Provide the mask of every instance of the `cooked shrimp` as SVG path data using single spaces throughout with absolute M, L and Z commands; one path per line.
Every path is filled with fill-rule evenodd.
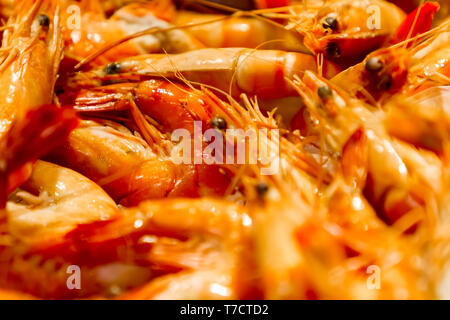
M 407 48 L 407 43 L 415 40 L 408 40 L 390 47 L 377 50 L 369 54 L 362 62 L 351 67 L 335 76 L 331 81 L 356 96 L 373 104 L 378 103 L 382 104 L 395 94 L 402 92 L 409 95 L 423 83 L 423 88 L 430 87 L 430 81 L 433 85 L 448 84 L 448 53 L 449 21 L 429 32 L 430 37 L 423 41 L 418 41 L 412 48 Z
M 79 62 L 106 46 L 114 43 L 118 40 L 140 31 L 152 28 L 169 28 L 171 24 L 158 18 L 158 8 L 153 1 L 141 3 L 130 4 L 118 10 L 111 17 L 106 18 L 99 2 L 83 0 L 78 6 L 81 14 L 79 25 L 67 25 L 64 29 L 64 37 L 66 42 L 65 51 L 66 56 Z M 120 59 L 140 54 L 156 52 L 170 52 L 175 53 L 198 49 L 203 47 L 195 38 L 182 30 L 173 30 L 155 35 L 147 35 L 116 45 L 90 63 L 91 66 L 104 64 Z M 67 1 L 66 6 L 69 9 L 74 5 Z
M 229 173 L 216 166 L 193 161 L 176 165 L 172 153 L 176 148 L 176 144 L 169 140 L 171 133 L 178 129 L 184 129 L 193 134 L 197 124 L 202 123 L 201 133 L 218 126 L 215 122 L 222 121 L 226 127 L 226 114 L 218 106 L 219 102 L 203 92 L 180 84 L 175 84 L 162 80 L 150 80 L 137 83 L 116 84 L 90 89 L 81 90 L 75 98 L 74 108 L 87 114 L 91 112 L 103 112 L 125 110 L 130 111 L 135 119 L 134 129 L 140 132 L 145 140 L 137 137 L 121 126 L 106 122 L 105 125 L 93 123 L 85 123 L 85 127 L 73 131 L 64 147 L 55 150 L 52 155 L 53 161 L 77 170 L 102 185 L 114 199 L 128 205 L 137 204 L 144 199 L 180 196 L 206 196 L 223 195 L 230 182 Z M 100 152 L 109 156 L 97 157 Z M 154 121 L 149 123 L 146 117 L 150 117 Z M 105 139 L 110 142 L 105 144 Z
M 281 5 L 273 4 L 261 4 L 262 8 L 275 8 L 245 12 L 229 9 L 235 12 L 229 19 L 216 23 L 203 25 L 191 29 L 194 34 L 207 45 L 213 47 L 242 46 L 254 48 L 260 44 L 264 47 L 264 43 L 277 49 L 283 49 L 304 52 L 323 53 L 332 58 L 349 57 L 354 58 L 382 46 L 395 32 L 405 17 L 404 12 L 393 4 L 379 0 L 365 0 L 361 1 L 340 0 L 331 2 L 323 1 L 316 1 Z M 195 21 L 208 21 L 203 17 L 183 14 L 178 18 L 180 25 Z M 276 23 L 263 22 L 261 17 L 267 20 L 275 19 Z M 220 30 L 220 37 L 215 33 L 208 32 L 208 30 Z M 241 16 L 257 16 L 261 19 L 238 17 Z M 279 31 L 280 27 L 285 28 L 286 32 Z M 198 1 L 205 5 L 209 5 L 204 1 Z
M 305 37 L 304 44 L 315 53 L 324 53 L 331 57 L 352 57 L 359 56 L 383 45 L 385 41 L 392 36 L 405 17 L 403 11 L 390 2 L 376 0 L 365 0 L 359 1 L 343 0 L 323 1 L 306 2 L 300 5 L 286 8 L 286 14 L 277 10 L 276 17 L 289 17 L 288 29 L 294 29 Z
M 30 178 L 22 187 L 23 190 L 17 190 L 11 195 L 6 208 L 8 216 L 8 223 L 11 235 L 24 243 L 38 246 L 49 243 L 56 243 L 70 231 L 74 229 L 78 224 L 104 220 L 113 218 L 117 213 L 117 206 L 102 189 L 86 178 L 71 170 L 42 161 L 37 161 Z M 78 211 L 80 207 L 85 208 L 82 212 Z
M 370 111 L 359 102 L 349 100 L 344 93 L 308 71 L 302 82 L 296 82 L 300 89 L 299 93 L 310 107 L 311 116 L 324 126 L 332 125 L 332 127 L 325 129 L 326 137 L 332 150 L 342 152 L 344 145 L 356 130 L 363 128 L 368 150 L 366 154 L 366 166 L 362 166 L 361 170 L 367 170 L 369 175 L 367 180 L 365 189 L 371 203 L 387 215 L 390 222 L 394 221 L 411 208 L 422 207 L 427 197 L 421 187 L 422 179 L 426 180 L 430 192 L 436 196 L 441 194 L 442 190 L 428 174 L 419 175 L 420 162 L 426 163 L 425 157 L 421 155 L 414 148 L 406 147 L 414 156 L 403 157 L 405 151 L 390 138 L 384 127 L 382 113 Z M 429 169 L 433 168 L 440 172 L 439 162 L 436 158 L 434 163 Z M 309 134 L 315 134 L 311 130 Z
M 380 298 L 425 297 L 431 284 L 427 283 L 419 289 L 415 280 L 423 270 L 419 267 L 409 265 L 409 258 L 421 259 L 417 254 L 415 245 L 398 238 L 398 233 L 386 225 L 377 215 L 368 202 L 353 184 L 333 182 L 330 186 L 315 190 L 314 180 L 304 172 L 300 159 L 294 156 L 296 147 L 282 137 L 279 146 L 283 151 L 280 155 L 280 170 L 269 177 L 258 176 L 257 171 L 241 176 L 241 182 L 255 188 L 254 197 L 247 197 L 251 201 L 249 213 L 253 220 L 256 249 L 256 265 L 261 280 L 263 297 L 271 299 L 293 298 L 300 299 L 320 298 L 324 299 L 347 298 Z M 383 272 L 382 289 L 374 291 L 367 287 L 365 267 L 375 263 Z M 250 116 L 254 119 L 253 126 L 274 126 L 272 119 L 264 117 L 258 112 L 257 105 L 247 103 L 246 107 L 250 114 L 246 116 L 246 111 L 238 109 L 243 118 Z M 386 258 L 395 252 L 400 252 L 401 258 L 397 260 Z M 375 244 L 373 239 L 392 239 L 384 242 Z M 269 148 L 277 148 L 277 144 L 269 144 Z M 402 293 L 397 291 L 398 286 L 402 288 Z M 332 269 L 336 274 L 328 272 Z M 347 153 L 351 147 L 347 146 Z
M 273 49 L 306 53 L 311 51 L 304 46 L 302 37 L 297 33 L 293 31 L 287 30 L 281 26 L 274 25 L 266 21 L 250 17 L 231 16 L 227 19 L 218 19 L 223 16 L 216 14 L 202 14 L 191 11 L 180 11 L 177 16 L 175 21 L 176 25 L 185 26 L 189 24 L 198 24 L 186 30 L 208 47 L 213 48 L 236 47 L 267 49 Z M 217 22 L 205 23 L 209 21 L 215 21 Z
M 240 287 L 247 275 L 242 274 L 250 271 L 246 264 L 247 240 L 252 221 L 242 207 L 224 201 L 207 199 L 197 200 L 186 200 L 177 199 L 141 203 L 139 207 L 122 210 L 119 214 L 112 217 L 93 215 L 85 215 L 85 224 L 80 226 L 70 233 L 72 220 L 62 217 L 57 221 L 67 219 L 67 225 L 62 229 L 60 224 L 48 224 L 47 233 L 56 234 L 66 234 L 64 238 L 59 237 L 50 243 L 37 239 L 24 243 L 16 238 L 23 239 L 20 233 L 12 232 L 10 236 L 14 242 L 1 251 L 3 264 L 0 264 L 0 272 L 9 272 L 17 276 L 14 278 L 28 277 L 26 291 L 39 296 L 56 298 L 97 294 L 101 295 L 118 294 L 117 290 L 126 289 L 150 280 L 151 275 L 138 270 L 146 267 L 153 271 L 155 275 L 182 270 L 202 274 L 223 272 L 225 282 L 216 278 L 205 279 L 204 285 L 211 288 L 211 294 L 216 287 L 229 285 L 230 294 L 235 297 L 246 294 L 247 286 Z M 87 282 L 82 291 L 74 292 L 67 289 L 64 267 L 73 264 L 80 265 Z M 194 289 L 196 284 L 188 281 L 179 282 L 185 284 L 176 289 L 167 285 L 167 289 L 159 287 L 160 295 L 164 296 L 164 291 L 181 294 L 190 287 Z M 69 201 L 77 203 L 76 210 L 86 210 L 84 200 L 71 196 Z M 45 288 L 38 288 L 39 280 L 43 275 L 49 278 L 49 285 Z M 13 288 L 19 284 L 2 277 L 3 285 Z M 140 298 L 151 298 L 150 293 L 139 293 Z M 104 272 L 109 272 L 108 281 L 102 280 Z M 27 275 L 23 273 L 34 266 L 33 273 Z M 155 284 L 164 282 L 163 278 L 155 278 Z M 127 269 L 133 273 L 135 278 L 126 275 Z M 16 255 L 8 259 L 8 254 L 15 251 Z M 193 292 L 193 296 L 200 297 L 200 293 Z M 30 208 L 28 213 L 32 215 L 34 210 Z M 178 275 L 165 277 L 176 279 Z M 52 268 L 56 269 L 55 273 L 50 272 Z
M 229 176 L 217 167 L 200 164 L 184 164 L 176 165 L 174 160 L 170 158 L 170 153 L 163 152 L 132 133 L 127 129 L 117 124 L 105 121 L 98 123 L 90 121 L 83 122 L 83 126 L 73 131 L 65 143 L 50 154 L 48 158 L 55 162 L 73 169 L 85 175 L 102 186 L 114 200 L 128 206 L 136 205 L 145 200 L 169 197 L 194 197 L 210 195 L 223 195 L 229 183 Z M 173 145 L 168 139 L 168 145 Z
M 0 69 L 1 82 L 5 87 L 0 96 L 0 207 L 4 206 L 7 194 L 27 179 L 30 173 L 32 162 L 59 143 L 59 137 L 64 138 L 76 124 L 74 115 L 48 105 L 53 101 L 54 86 L 62 53 L 62 41 L 59 28 L 59 16 L 58 9 L 54 10 L 43 1 L 22 1 L 15 9 L 15 13 L 9 20 L 3 36 L 2 47 L 3 48 Z M 49 18 L 44 12 L 49 14 L 54 11 L 53 22 L 49 23 Z M 30 146 L 31 140 L 35 143 Z M 40 9 L 42 13 L 38 16 Z
M 2 41 L 2 58 L 0 68 L 0 79 L 5 88 L 0 95 L 0 140 L 4 138 L 14 122 L 20 122 L 25 115 L 27 111 L 52 102 L 54 85 L 57 77 L 57 72 L 62 52 L 62 41 L 59 30 L 59 16 L 57 12 L 54 14 L 53 21 L 50 26 L 42 25 L 36 20 L 43 1 L 22 1 L 15 9 L 15 13 L 9 20 Z
M 305 70 L 317 70 L 316 57 L 299 53 L 265 50 L 256 50 L 237 48 L 225 48 L 221 49 L 203 49 L 175 55 L 144 55 L 118 61 L 113 73 L 108 66 L 102 69 L 76 75 L 75 81 L 87 82 L 91 79 L 124 79 L 135 76 L 141 77 L 160 76 L 175 78 L 181 75 L 190 82 L 206 84 L 218 88 L 225 92 L 231 92 L 233 96 L 239 96 L 242 92 L 251 95 L 257 95 L 262 99 L 282 97 L 295 94 L 295 90 L 286 82 L 284 78 L 291 78 L 296 74 L 302 75 Z M 332 63 L 324 61 L 322 69 L 328 79 L 337 73 L 338 67 Z

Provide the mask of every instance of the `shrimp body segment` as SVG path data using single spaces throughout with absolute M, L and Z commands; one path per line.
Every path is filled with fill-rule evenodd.
M 207 47 L 212 48 L 219 48 L 238 47 L 292 51 L 295 52 L 310 53 L 310 51 L 303 43 L 303 37 L 299 34 L 291 30 L 287 30 L 281 26 L 276 26 L 264 21 L 250 17 L 231 16 L 216 22 L 207 23 L 205 22 L 218 20 L 225 17 L 215 14 L 201 14 L 189 11 L 181 11 L 177 16 L 175 22 L 177 25 L 184 26 L 191 24 L 203 23 L 186 29 Z

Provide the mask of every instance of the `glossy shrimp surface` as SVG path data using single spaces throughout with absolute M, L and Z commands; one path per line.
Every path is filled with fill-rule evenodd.
M 325 1 L 277 0 L 239 1 L 230 0 L 152 1 L 25 0 L 0 2 L 0 15 L 3 20 L 0 55 L 0 214 L 0 299 L 113 299 L 117 300 L 330 299 L 449 299 L 450 229 L 450 25 L 446 1 L 329 0 Z

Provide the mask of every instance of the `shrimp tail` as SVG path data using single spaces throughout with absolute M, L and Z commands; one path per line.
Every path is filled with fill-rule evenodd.
M 30 110 L 26 115 L 23 121 L 17 122 L 0 144 L 0 154 L 2 155 L 0 161 L 0 207 L 4 207 L 6 198 L 8 194 L 27 180 L 31 172 L 32 163 L 49 152 L 54 148 L 63 143 L 73 129 L 77 127 L 78 121 L 75 111 L 68 108 L 60 108 L 54 105 L 45 105 L 37 109 Z
M 417 8 L 412 12 L 408 15 L 398 28 L 393 36 L 390 41 L 391 44 L 395 44 L 403 41 L 407 39 L 423 33 L 429 30 L 431 27 L 434 16 L 440 7 L 439 3 L 435 2 L 425 2 L 424 4 Z

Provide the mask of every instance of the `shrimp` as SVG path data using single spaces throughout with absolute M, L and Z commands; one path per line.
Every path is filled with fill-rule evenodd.
M 56 9 L 51 24 L 47 15 L 42 13 L 38 16 L 39 11 L 44 9 L 45 2 L 39 1 L 22 1 L 16 8 L 15 14 L 10 18 L 3 36 L 3 55 L 0 70 L 1 82 L 7 87 L 0 95 L 1 106 L 0 112 L 0 207 L 4 207 L 6 195 L 27 179 L 30 173 L 33 161 L 42 156 L 66 137 L 70 130 L 76 126 L 77 122 L 75 115 L 68 110 L 64 111 L 50 105 L 54 97 L 54 88 L 59 64 L 62 57 L 62 41 L 59 28 L 59 13 Z
M 374 112 L 363 106 L 358 102 L 350 100 L 346 94 L 310 72 L 306 72 L 303 82 L 297 81 L 296 83 L 299 87 L 299 93 L 304 99 L 306 104 L 311 106 L 310 113 L 312 118 L 317 120 L 323 126 L 333 125 L 325 131 L 328 133 L 325 138 L 332 149 L 341 153 L 345 145 L 356 131 L 362 128 L 364 133 L 359 139 L 365 138 L 367 149 L 365 160 L 363 159 L 360 170 L 367 170 L 368 175 L 363 184 L 366 195 L 373 206 L 385 215 L 387 220 L 391 223 L 413 208 L 423 208 L 428 197 L 438 197 L 442 192 L 442 185 L 436 182 L 434 177 L 440 176 L 441 169 L 439 159 L 431 154 L 425 154 L 407 145 L 400 145 L 388 135 L 384 126 L 382 112 Z M 437 176 L 430 176 L 425 170 L 435 170 Z M 424 184 L 428 186 L 428 194 L 422 190 Z M 320 134 L 320 130 L 315 133 L 311 127 L 309 134 Z M 356 169 L 354 173 L 361 174 Z M 317 108 L 320 104 L 323 107 Z
M 406 82 L 408 74 L 408 69 L 410 65 L 410 58 L 408 50 L 402 47 L 388 47 L 390 48 L 380 49 L 369 54 L 364 61 L 345 70 L 334 77 L 331 81 L 357 98 L 358 98 L 375 105 L 382 104 L 395 94 L 400 92 Z
M 6 207 L 10 234 L 25 244 L 42 245 L 49 243 L 57 243 L 67 233 L 75 228 L 78 224 L 109 219 L 113 218 L 117 213 L 117 207 L 113 200 L 99 187 L 83 176 L 68 169 L 43 161 L 37 161 L 30 178 L 22 187 L 11 195 Z M 74 203 L 89 209 L 80 213 Z M 44 228 L 49 225 L 53 228 Z
M 160 150 L 152 148 L 146 141 L 132 133 L 120 125 L 105 121 L 98 123 L 86 120 L 81 127 L 73 131 L 62 146 L 53 150 L 46 158 L 82 173 L 102 186 L 112 198 L 124 205 L 131 206 L 148 199 L 183 196 L 188 197 L 197 197 L 203 195 L 223 195 L 229 183 L 229 175 L 214 166 L 187 164 L 177 166 L 173 160 Z
M 316 1 L 286 8 L 286 13 L 277 11 L 277 18 L 285 16 L 290 20 L 286 28 L 294 30 L 304 36 L 304 43 L 313 53 L 323 53 L 330 57 L 339 58 L 360 56 L 374 49 L 381 47 L 394 33 L 405 17 L 404 12 L 393 4 L 385 1 L 373 0 L 352 1 L 348 0 L 337 0 L 339 1 L 326 2 Z
M 64 29 L 65 49 L 66 59 L 65 64 L 75 64 L 106 46 L 110 45 L 123 38 L 140 31 L 152 28 L 168 28 L 172 25 L 159 18 L 158 9 L 154 2 L 130 4 L 118 10 L 111 17 L 106 18 L 99 1 L 89 1 L 83 0 L 78 7 L 81 13 L 79 25 L 66 25 Z M 154 35 L 148 35 L 116 45 L 89 63 L 89 66 L 97 66 L 123 58 L 145 53 L 160 52 L 166 51 L 175 53 L 198 49 L 203 47 L 196 39 L 182 30 L 174 30 Z M 66 5 L 68 9 L 72 8 L 71 2 L 67 1 Z M 74 17 L 68 16 L 68 21 L 72 21 Z
M 401 298 L 395 288 L 402 287 L 403 293 L 411 297 L 423 297 L 427 295 L 427 289 L 418 289 L 416 282 L 411 283 L 423 270 L 411 265 L 409 259 L 418 257 L 415 245 L 398 238 L 398 233 L 386 225 L 377 215 L 368 202 L 351 183 L 334 182 L 317 190 L 314 179 L 305 172 L 304 162 L 307 157 L 302 145 L 298 146 L 289 141 L 288 137 L 283 137 L 277 142 L 264 141 L 264 136 L 259 136 L 260 143 L 266 144 L 269 150 L 280 148 L 280 169 L 271 176 L 258 175 L 258 170 L 250 170 L 240 176 L 239 180 L 244 186 L 250 216 L 253 222 L 257 272 L 260 279 L 262 293 L 264 298 L 273 299 L 355 298 L 363 296 L 367 298 Z M 235 106 L 238 118 L 251 118 L 251 122 L 244 121 L 244 127 L 277 127 L 271 117 L 265 117 L 259 112 L 257 104 L 244 99 L 246 108 Z M 382 290 L 375 293 L 366 286 L 366 276 L 364 267 L 376 263 L 383 271 Z M 403 257 L 395 261 L 385 257 L 396 251 Z M 372 239 L 392 239 L 376 245 Z M 347 146 L 346 154 L 353 147 Z M 368 238 L 367 232 L 373 236 Z M 334 270 L 330 275 L 329 270 Z
M 53 23 L 49 26 L 40 24 L 37 17 L 43 1 L 23 1 L 15 8 L 16 12 L 9 20 L 3 36 L 2 45 L 3 50 L 0 68 L 0 82 L 6 86 L 0 95 L 0 140 L 2 140 L 11 128 L 14 122 L 20 122 L 25 115 L 27 111 L 51 103 L 53 99 L 54 85 L 56 80 L 58 67 L 62 56 L 62 41 L 59 30 L 59 16 L 57 11 L 53 18 Z
M 194 136 L 196 124 L 201 123 L 203 132 L 217 125 L 216 122 L 226 123 L 226 114 L 217 107 L 218 102 L 199 90 L 161 80 L 149 80 L 138 83 L 115 84 L 97 88 L 81 90 L 73 100 L 74 108 L 88 115 L 93 112 L 129 111 L 135 119 L 134 129 L 140 132 L 146 141 L 136 136 L 119 125 L 110 123 L 85 123 L 85 127 L 74 130 L 63 147 L 54 150 L 49 158 L 56 162 L 74 169 L 101 184 L 115 200 L 127 205 L 136 204 L 146 199 L 155 198 L 181 196 L 223 195 L 230 181 L 229 172 L 214 165 L 190 162 L 177 165 L 172 153 L 177 146 L 169 140 L 170 133 L 182 128 Z M 147 120 L 141 117 L 150 117 L 153 121 L 145 125 Z M 156 125 L 152 134 L 147 127 Z M 100 152 L 109 156 L 97 157 Z M 105 144 L 105 139 L 110 142 Z
M 91 181 L 72 170 L 39 160 L 35 165 L 30 178 L 22 187 L 9 196 L 5 211 L 8 219 L 1 222 L 3 231 L 5 222 L 7 233 L 1 233 L 0 254 L 0 268 L 2 288 L 17 289 L 21 287 L 22 292 L 28 292 L 38 295 L 46 291 L 54 294 L 68 291 L 66 283 L 67 277 L 67 269 L 70 265 L 59 259 L 49 259 L 44 263 L 41 256 L 29 252 L 27 248 L 35 248 L 46 247 L 62 242 L 68 232 L 77 228 L 79 224 L 108 220 L 118 216 L 119 211 L 114 201 L 99 187 Z M 46 279 L 47 287 L 42 289 L 42 279 Z M 21 281 L 25 277 L 31 281 L 23 286 L 25 281 Z M 84 275 L 89 278 L 88 274 Z
M 208 46 L 216 47 L 239 46 L 243 43 L 245 47 L 255 47 L 266 42 L 276 49 L 293 50 L 303 52 L 322 53 L 331 58 L 352 58 L 359 57 L 372 50 L 381 47 L 395 32 L 405 17 L 404 12 L 393 4 L 378 0 L 366 0 L 360 1 L 341 0 L 332 2 L 322 1 L 307 2 L 282 6 L 262 2 L 260 6 L 267 9 L 241 12 L 227 8 L 235 13 L 228 19 L 220 22 L 202 25 L 189 30 Z M 199 21 L 207 21 L 206 15 L 201 16 L 190 13 L 186 14 L 182 13 L 177 19 L 180 25 L 190 22 Z M 220 37 L 215 32 L 213 38 L 208 30 L 220 30 Z M 198 1 L 203 5 L 215 7 L 215 5 L 204 1 Z M 284 33 L 279 29 L 285 28 Z M 220 9 L 226 8 L 220 5 Z M 254 16 L 249 18 L 244 16 Z
M 256 50 L 237 48 L 224 48 L 220 49 L 203 49 L 175 55 L 164 55 L 160 54 L 144 55 L 117 61 L 113 72 L 109 66 L 89 72 L 75 74 L 73 82 L 79 85 L 97 79 L 125 79 L 129 77 L 138 77 L 161 76 L 171 78 L 177 78 L 180 74 L 189 81 L 196 83 L 200 83 L 215 87 L 236 97 L 243 93 L 250 95 L 257 95 L 262 99 L 278 98 L 296 94 L 294 89 L 286 82 L 284 78 L 291 78 L 296 74 L 302 75 L 305 70 L 316 70 L 317 66 L 315 57 L 298 53 L 267 50 Z M 322 68 L 325 76 L 329 78 L 337 74 L 338 68 L 334 63 L 324 61 Z
M 425 82 L 430 83 L 426 79 L 433 81 L 433 83 L 448 83 L 445 73 L 448 64 L 446 58 L 448 43 L 448 31 L 449 22 L 447 22 L 429 32 L 430 38 L 423 41 L 419 41 L 413 46 L 407 49 L 407 43 L 414 40 L 407 40 L 387 48 L 383 48 L 370 53 L 362 62 L 351 67 L 340 73 L 332 79 L 333 83 L 338 84 L 344 89 L 358 98 L 363 99 L 367 102 L 377 105 L 383 105 L 389 98 L 398 93 L 409 94 L 413 94 L 413 89 L 418 87 L 421 83 Z M 416 38 L 422 38 L 419 34 Z
M 219 19 L 224 16 L 217 14 L 203 14 L 190 11 L 180 11 L 176 17 L 175 24 L 181 26 L 185 26 L 189 24 L 195 24 L 187 30 L 209 48 L 239 47 L 282 50 L 294 52 L 310 53 L 310 50 L 304 46 L 302 37 L 295 32 L 286 29 L 281 26 L 274 25 L 266 21 L 252 17 L 233 15 L 226 19 Z M 216 21 L 218 22 L 205 23 L 209 21 Z
M 42 216 L 41 207 L 25 209 L 21 201 L 15 203 L 17 197 L 11 197 L 8 209 L 18 216 L 15 221 L 8 221 L 12 226 L 9 236 L 10 240 L 8 245 L 0 251 L 0 273 L 7 272 L 14 275 L 14 279 L 28 278 L 27 286 L 21 285 L 23 291 L 42 297 L 55 298 L 92 295 L 117 295 L 123 290 L 142 285 L 149 281 L 159 283 L 163 281 L 158 275 L 170 274 L 180 270 L 202 274 L 210 272 L 217 274 L 221 272 L 224 282 L 218 278 L 203 279 L 213 294 L 214 289 L 228 284 L 231 295 L 237 297 L 246 293 L 246 285 L 241 290 L 239 283 L 246 283 L 241 274 L 250 271 L 246 265 L 247 241 L 251 220 L 241 206 L 220 200 L 206 199 L 195 200 L 183 199 L 143 202 L 137 207 L 119 210 L 106 195 L 101 199 L 97 193 L 96 200 L 103 199 L 107 202 L 93 205 L 106 207 L 91 213 L 86 212 L 91 194 L 84 192 L 91 185 L 100 192 L 100 188 L 85 178 L 70 170 L 62 168 L 73 178 L 79 179 L 80 194 L 61 192 L 65 203 L 71 203 L 68 213 L 78 210 L 84 211 L 83 215 L 76 215 L 76 220 L 68 218 L 61 210 L 66 208 L 63 204 L 57 210 L 62 215 L 54 219 L 55 223 L 48 223 L 45 232 L 53 238 L 51 242 L 45 241 L 49 237 L 38 238 L 22 233 L 18 225 L 23 226 L 29 220 L 27 226 L 42 222 L 32 222 L 31 217 L 38 213 Z M 66 286 L 66 278 L 63 273 L 66 267 L 74 264 L 80 266 L 86 281 L 79 293 L 68 290 Z M 18 285 L 11 278 L 1 277 L 3 287 L 14 288 Z M 165 290 L 158 290 L 179 294 L 185 289 L 181 282 L 178 291 L 174 288 Z M 45 288 L 39 287 L 39 279 L 46 276 L 49 284 Z M 194 289 L 197 284 L 187 281 L 182 282 Z M 165 275 L 177 280 L 181 274 Z M 199 293 L 192 291 L 191 296 L 202 297 Z M 49 186 L 52 190 L 55 186 L 54 180 Z M 16 254 L 11 259 L 9 255 L 15 250 Z M 147 298 L 153 297 L 145 289 Z M 55 185 L 61 185 L 57 177 Z M 49 212 L 54 208 L 50 206 L 46 208 Z M 73 229 L 75 224 L 85 223 Z M 143 291 L 139 298 L 144 298 Z M 165 292 L 159 292 L 163 297 Z

